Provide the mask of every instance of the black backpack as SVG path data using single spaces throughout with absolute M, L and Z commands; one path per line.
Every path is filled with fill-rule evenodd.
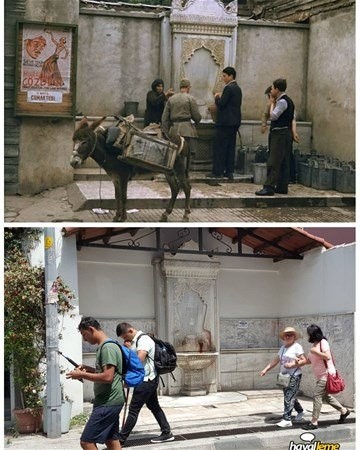
M 143 333 L 138 336 L 136 343 L 136 347 L 139 340 L 143 335 L 147 335 L 151 337 L 155 344 L 155 350 L 154 363 L 156 371 L 160 375 L 164 374 L 171 373 L 175 381 L 175 379 L 172 373 L 177 366 L 177 357 L 175 349 L 173 345 L 169 343 L 156 338 L 146 333 Z

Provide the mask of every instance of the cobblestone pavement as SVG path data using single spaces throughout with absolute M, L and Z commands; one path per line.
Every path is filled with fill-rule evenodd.
M 335 223 L 340 222 L 355 223 L 355 207 L 275 207 L 261 208 L 193 208 L 190 217 L 190 221 L 195 223 L 204 222 L 277 222 L 281 223 L 292 222 L 298 223 L 313 222 Z M 74 212 L 68 200 L 66 187 L 59 187 L 31 197 L 21 196 L 5 196 L 4 204 L 5 210 L 4 223 L 21 222 L 21 223 L 48 222 L 112 222 L 114 215 L 114 210 L 104 214 L 97 214 L 91 210 L 78 211 Z M 130 210 L 128 214 L 128 222 L 134 223 L 145 222 L 158 222 L 164 209 L 146 209 L 144 210 Z M 183 209 L 175 209 L 169 219 L 169 223 L 177 223 L 182 221 Z

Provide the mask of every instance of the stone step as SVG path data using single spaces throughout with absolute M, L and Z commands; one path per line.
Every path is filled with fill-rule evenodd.
M 208 179 L 207 183 L 203 182 L 192 183 L 191 202 L 191 208 L 256 208 L 279 207 L 353 207 L 355 203 L 355 194 L 346 194 L 335 191 L 318 190 L 296 184 L 289 186 L 289 195 L 278 194 L 274 196 L 260 197 L 254 194 L 261 186 L 251 183 L 234 183 L 224 182 L 220 179 Z M 100 207 L 112 210 L 115 209 L 115 196 L 112 182 L 106 181 L 77 181 L 68 186 L 68 197 L 74 211 L 87 210 Z M 165 208 L 170 198 L 170 188 L 165 181 L 153 180 L 135 180 L 130 182 L 128 188 L 128 198 L 127 209 L 158 209 Z M 185 202 L 184 193 L 180 192 L 174 208 L 183 208 Z
M 110 179 L 104 170 L 99 168 L 82 168 L 74 170 L 74 181 L 109 181 Z M 206 175 L 210 172 L 203 172 L 195 171 L 190 173 L 190 179 L 192 183 L 207 182 L 211 180 L 214 182 L 220 181 L 221 183 L 230 182 L 226 177 L 220 179 L 216 178 L 211 178 L 209 179 Z M 134 180 L 146 180 L 165 181 L 165 177 L 163 174 L 152 172 L 148 172 L 134 177 Z M 254 174 L 234 174 L 234 183 L 249 183 L 253 182 Z

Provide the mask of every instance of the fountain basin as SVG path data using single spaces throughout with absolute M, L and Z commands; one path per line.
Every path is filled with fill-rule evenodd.
M 202 353 L 198 352 L 181 352 L 177 354 L 177 360 L 178 366 L 184 371 L 184 383 L 181 392 L 183 395 L 192 396 L 208 395 L 209 390 L 207 383 L 203 379 L 203 371 L 214 363 L 219 356 L 219 352 L 206 352 Z M 215 366 L 214 364 L 214 374 L 215 372 Z M 213 379 L 216 376 L 212 376 Z
M 202 370 L 210 366 L 217 358 L 219 354 L 218 352 L 202 352 L 204 353 L 196 352 L 182 352 L 177 354 L 177 363 L 182 369 L 187 370 Z

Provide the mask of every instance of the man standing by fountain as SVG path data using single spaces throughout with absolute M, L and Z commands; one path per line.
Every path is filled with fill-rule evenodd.
M 190 121 L 193 120 L 197 124 L 200 122 L 202 117 L 199 111 L 195 98 L 190 94 L 191 84 L 188 79 L 182 79 L 180 82 L 180 92 L 170 97 L 166 103 L 162 118 L 162 125 L 166 131 L 169 131 L 170 136 L 174 136 L 179 135 L 185 138 L 189 145 L 191 154 L 195 155 L 198 135 L 195 125 Z M 189 168 L 189 158 L 186 166 Z
M 161 435 L 155 438 L 151 439 L 151 443 L 160 443 L 174 440 L 174 437 L 170 430 L 170 426 L 162 409 L 159 404 L 157 393 L 157 389 L 159 380 L 159 376 L 156 372 L 154 364 L 155 350 L 155 344 L 151 337 L 141 331 L 136 330 L 133 326 L 128 323 L 124 322 L 117 325 L 116 334 L 123 339 L 131 342 L 131 348 L 136 351 L 140 359 L 144 363 L 145 374 L 144 381 L 134 389 L 131 401 L 129 407 L 129 411 L 127 419 L 120 432 L 120 443 L 123 444 L 130 434 L 136 424 L 139 413 L 145 403 L 157 421 L 161 429 Z
M 230 66 L 223 69 L 222 74 L 222 78 L 225 83 L 225 87 L 222 93 L 215 93 L 214 97 L 217 108 L 217 117 L 215 127 L 215 135 L 213 155 L 213 166 L 212 173 L 207 176 L 212 177 L 227 177 L 231 182 L 233 180 L 235 153 L 236 139 L 236 135 L 241 123 L 241 114 L 242 92 L 240 88 L 235 80 L 236 76 L 236 70 Z
M 272 85 L 270 98 L 270 120 L 271 122 L 269 140 L 269 157 L 267 163 L 267 178 L 262 190 L 254 192 L 258 196 L 272 196 L 276 193 L 287 194 L 290 172 L 290 161 L 292 150 L 292 145 L 293 137 L 292 130 L 295 108 L 293 101 L 285 93 L 287 86 L 286 79 L 278 79 L 274 81 Z

